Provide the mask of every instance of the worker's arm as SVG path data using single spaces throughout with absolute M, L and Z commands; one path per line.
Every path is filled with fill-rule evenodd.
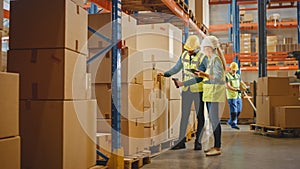
M 183 82 L 184 87 L 185 86 L 189 86 L 200 82 L 204 80 L 203 79 L 202 77 L 195 76 L 195 77 L 187 81 Z M 202 62 L 197 69 L 203 72 L 205 72 L 208 64 L 208 59 L 205 55 L 205 58 L 203 58 Z
M 176 64 L 169 70 L 163 73 L 165 74 L 162 74 L 166 77 L 169 77 L 179 72 L 183 67 L 182 61 L 180 56 Z

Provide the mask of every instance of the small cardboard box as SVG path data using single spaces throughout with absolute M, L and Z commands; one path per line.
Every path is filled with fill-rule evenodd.
M 281 127 L 284 128 L 299 128 L 300 126 L 300 106 L 283 106 L 281 107 L 276 107 L 275 111 L 275 115 L 274 120 L 275 126 Z
M 260 77 L 262 78 L 258 78 L 257 93 L 258 96 L 284 96 L 289 95 L 289 78 L 287 77 Z
M 14 136 L 18 136 L 19 134 L 19 75 L 17 74 L 0 72 L 0 94 L 1 92 L 0 99 L 0 129 L 1 127 L 0 134 L 0 138 L 2 138 Z
M 20 137 L 18 136 L 14 137 L 4 139 L 0 139 L 0 168 L 3 169 L 20 169 L 21 167 L 21 147 L 20 149 L 21 144 Z

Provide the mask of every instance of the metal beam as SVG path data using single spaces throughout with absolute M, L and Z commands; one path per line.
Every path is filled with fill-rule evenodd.
M 231 20 L 232 16 L 232 4 L 228 4 L 228 23 L 231 24 L 232 24 L 232 18 Z M 231 43 L 232 41 L 232 35 L 233 37 L 232 31 L 232 27 L 229 27 L 228 30 L 228 39 Z
M 239 6 L 237 4 L 237 0 L 232 0 L 232 16 L 233 32 L 233 49 L 235 53 L 240 53 L 240 27 L 239 10 Z M 236 55 L 233 61 L 239 64 L 238 56 Z M 240 72 L 239 70 L 238 73 Z
M 258 38 L 259 44 L 259 57 L 258 76 L 261 77 L 266 77 L 267 75 L 267 50 L 266 31 L 266 10 L 267 0 L 257 0 L 258 6 L 258 28 L 259 40 Z
M 121 148 L 120 139 L 121 118 L 120 117 L 120 106 L 121 78 L 121 60 L 120 49 L 118 46 L 118 44 L 121 39 L 121 22 L 120 18 L 121 14 L 121 1 L 119 0 L 112 0 L 112 40 L 113 44 L 112 51 L 112 105 L 112 125 L 112 152 Z
M 297 25 L 298 31 L 298 45 L 300 42 L 300 2 L 297 2 L 297 21 L 298 27 Z
M 184 35 L 182 41 L 183 44 L 185 44 L 187 37 L 188 39 L 189 33 L 189 27 L 187 22 L 184 27 Z M 184 1 L 188 6 L 189 4 L 189 0 L 184 0 Z

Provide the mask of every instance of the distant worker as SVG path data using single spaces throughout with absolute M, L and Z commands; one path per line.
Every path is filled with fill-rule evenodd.
M 200 43 L 199 38 L 195 35 L 190 35 L 186 41 L 183 52 L 179 58 L 175 66 L 174 66 L 168 71 L 164 72 L 163 76 L 169 77 L 177 73 L 183 69 L 183 82 L 179 80 L 176 81 L 178 86 L 182 87 L 182 115 L 180 125 L 179 139 L 176 143 L 174 147 L 172 148 L 173 150 L 186 148 L 185 141 L 186 143 L 186 131 L 189 118 L 191 110 L 191 106 L 194 101 L 194 103 L 198 122 L 194 147 L 194 150 L 202 150 L 201 138 L 203 133 L 204 119 L 204 103 L 202 100 L 203 86 L 202 82 L 203 78 L 196 76 L 190 71 L 196 69 L 206 71 L 206 68 L 208 61 L 207 57 L 202 53 L 200 51 Z
M 242 92 L 240 88 L 241 84 L 242 86 L 242 87 L 247 89 L 248 88 L 245 83 L 241 80 L 241 78 L 239 74 L 237 74 L 238 68 L 239 70 L 238 65 L 236 62 L 232 62 L 230 65 L 230 70 L 226 75 L 226 88 L 227 86 L 226 92 L 229 106 L 230 110 L 230 118 L 227 123 L 228 124 L 232 127 L 231 128 L 239 130 L 240 129 L 237 125 L 238 121 L 238 118 L 242 110 L 242 96 L 241 98 Z
M 207 103 L 208 110 L 210 121 L 212 125 L 214 138 L 214 146 L 205 150 L 206 156 L 213 156 L 221 154 L 221 128 L 219 114 L 223 113 L 225 104 L 226 96 L 225 76 L 226 62 L 223 54 L 220 48 L 219 40 L 214 36 L 206 36 L 202 42 L 201 47 L 204 51 L 204 53 L 209 59 L 209 63 L 207 68 L 205 72 L 201 71 L 198 72 L 197 75 L 204 78 L 203 83 L 203 101 Z
M 296 80 L 298 82 L 300 82 L 300 69 L 299 69 L 295 72 Z

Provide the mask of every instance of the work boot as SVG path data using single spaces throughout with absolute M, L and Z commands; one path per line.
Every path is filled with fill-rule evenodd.
M 194 146 L 194 150 L 202 150 L 202 144 L 197 141 L 195 141 Z
M 241 129 L 237 126 L 232 126 L 231 128 L 238 130 L 239 130 Z
M 185 143 L 185 139 L 183 139 L 183 140 L 177 143 L 176 144 L 175 146 L 171 148 L 172 150 L 185 149 L 186 147 Z

